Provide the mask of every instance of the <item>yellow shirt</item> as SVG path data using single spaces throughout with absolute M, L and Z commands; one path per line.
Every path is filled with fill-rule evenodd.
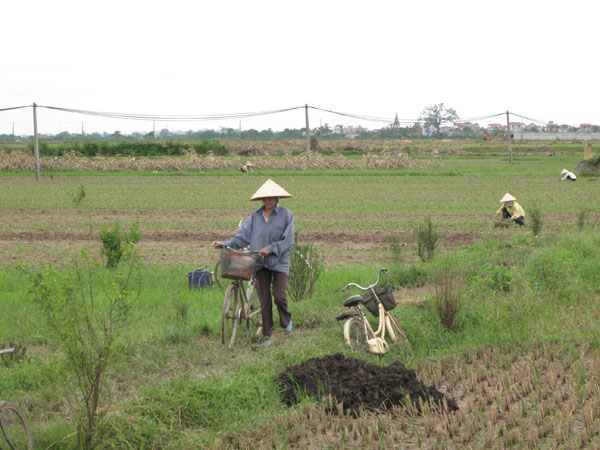
M 516 203 L 514 200 L 512 206 L 506 206 L 507 210 L 513 220 L 521 216 L 525 216 L 524 210 L 523 209 L 520 204 Z M 501 214 L 502 210 L 505 206 L 502 206 L 497 210 L 496 214 Z

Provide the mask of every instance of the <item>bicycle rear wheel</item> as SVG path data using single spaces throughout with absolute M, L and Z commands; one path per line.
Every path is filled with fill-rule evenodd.
M 367 340 L 373 338 L 373 336 L 369 329 L 368 329 L 360 318 L 354 317 L 347 320 L 344 325 L 343 331 L 345 342 L 351 349 L 353 351 L 357 351 L 368 350 L 368 345 Z
M 4 401 L 0 401 L 0 430 L 5 442 L 8 444 L 8 448 L 13 449 L 27 449 L 32 450 L 34 447 L 34 440 L 28 423 L 22 411 L 13 403 Z M 3 444 L 0 448 L 6 448 Z
M 412 356 L 413 352 L 409 341 L 406 334 L 402 328 L 399 322 L 395 316 L 388 312 L 386 315 L 386 327 L 392 343 L 397 343 L 403 350 L 408 356 Z
M 222 312 L 222 322 L 221 326 L 222 336 L 222 343 L 231 348 L 234 342 L 241 312 L 239 304 L 239 288 L 235 282 L 229 285 L 225 294 Z

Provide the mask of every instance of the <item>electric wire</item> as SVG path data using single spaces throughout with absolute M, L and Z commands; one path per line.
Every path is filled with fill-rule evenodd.
M 203 115 L 155 115 L 131 113 L 124 113 L 84 110 L 52 106 L 38 105 L 38 107 L 65 112 L 75 113 L 85 115 L 122 119 L 148 121 L 212 121 L 230 119 L 238 119 L 251 117 L 255 117 L 286 112 L 305 107 L 301 106 L 274 110 L 252 112 Z
M 387 118 L 372 116 L 363 115 L 348 113 L 339 112 L 322 108 L 315 107 L 310 105 L 309 108 L 338 115 L 353 118 L 369 121 L 378 122 L 392 123 L 396 120 L 393 118 Z
M 523 119 L 538 123 L 545 124 L 543 125 L 548 125 L 551 123 L 549 122 L 531 118 L 515 113 L 510 112 L 508 113 Z
M 13 110 L 25 108 L 32 107 L 32 105 L 23 105 L 25 106 L 10 107 L 6 108 L 2 108 L 1 107 L 0 112 L 3 111 Z
M 235 113 L 212 114 L 200 115 L 159 115 L 132 113 L 125 113 L 87 110 L 45 105 L 35 105 L 39 108 L 71 113 L 124 120 L 155 121 L 191 122 L 198 121 L 213 121 L 239 119 L 277 114 L 291 111 L 303 108 L 310 108 L 315 110 L 360 120 L 391 124 L 395 123 L 404 124 L 414 124 L 423 122 L 423 118 L 409 119 L 400 119 L 336 111 L 309 105 L 262 111 L 258 111 Z M 486 120 L 507 114 L 503 111 L 502 113 L 469 117 L 460 117 L 456 119 L 443 121 L 440 123 L 476 121 Z M 511 112 L 507 113 L 535 123 L 546 125 L 551 124 L 548 121 L 532 118 Z M 34 105 L 24 105 L 4 108 L 0 108 L 0 112 L 34 107 Z

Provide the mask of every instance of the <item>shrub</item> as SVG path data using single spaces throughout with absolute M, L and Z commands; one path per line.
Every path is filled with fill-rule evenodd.
M 207 154 L 209 151 L 216 155 L 221 156 L 227 155 L 229 153 L 227 147 L 217 140 L 204 140 L 197 142 L 192 142 L 191 145 L 192 149 L 198 154 Z
M 74 205 L 78 207 L 85 196 L 85 189 L 83 185 L 80 185 L 73 197 L 73 201 Z
M 434 299 L 436 311 L 443 325 L 450 330 L 456 329 L 462 304 L 462 297 L 463 283 L 462 276 L 451 259 L 440 266 L 434 275 L 435 294 Z
M 539 236 L 540 233 L 543 225 L 541 210 L 537 207 L 535 207 L 531 210 L 530 214 L 531 222 L 531 229 L 533 233 L 535 236 Z
M 390 246 L 390 250 L 392 259 L 393 264 L 399 264 L 403 262 L 402 246 L 401 245 L 398 238 L 394 237 L 393 236 L 392 242 Z
M 389 273 L 389 278 L 394 287 L 421 286 L 425 284 L 427 280 L 427 272 L 423 265 L 416 265 L 412 264 L 410 265 L 394 264 Z
M 126 233 L 121 227 L 120 223 L 116 222 L 111 229 L 107 226 L 102 229 L 99 234 L 103 245 L 101 252 L 106 259 L 106 267 L 111 268 L 116 267 L 123 256 L 128 254 L 132 250 L 134 245 L 140 240 L 142 235 L 139 229 L 139 222 L 136 221 L 131 227 L 130 232 Z
M 314 285 L 320 276 L 324 268 L 323 257 L 312 244 L 301 245 L 297 243 L 297 234 L 296 236 L 296 243 L 292 246 L 290 258 L 290 274 L 288 283 L 287 292 L 291 299 L 298 302 L 305 298 L 309 298 L 312 294 Z
M 128 323 L 129 312 L 134 302 L 139 296 L 141 286 L 138 260 L 132 252 L 128 265 L 123 264 L 118 272 L 114 272 L 108 277 L 101 273 L 103 269 L 90 262 L 86 257 L 72 260 L 67 270 L 59 272 L 47 268 L 40 272 L 29 274 L 32 281 L 30 289 L 42 311 L 58 346 L 62 348 L 66 358 L 66 369 L 77 383 L 82 403 L 77 420 L 79 447 L 86 449 L 93 448 L 98 436 L 98 425 L 102 417 L 102 411 L 107 404 L 104 376 L 108 365 L 115 353 L 114 344 L 119 331 Z M 132 288 L 136 282 L 137 289 Z
M 510 269 L 500 264 L 498 265 L 493 265 L 489 263 L 485 263 L 481 267 L 473 279 L 482 283 L 489 289 L 499 292 L 508 292 L 512 289 L 511 284 L 512 278 Z
M 432 222 L 430 218 L 428 218 L 422 222 L 417 224 L 414 229 L 413 232 L 416 242 L 418 255 L 422 261 L 430 260 L 433 258 L 434 252 L 439 243 L 441 237 L 436 227 Z

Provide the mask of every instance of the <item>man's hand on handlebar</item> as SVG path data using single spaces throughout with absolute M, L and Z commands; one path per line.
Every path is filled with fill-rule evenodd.
M 264 258 L 270 254 L 270 252 L 266 247 L 264 248 L 263 248 L 258 252 L 259 256 Z
M 226 246 L 221 243 L 216 241 L 213 241 L 212 244 L 213 248 L 218 249 L 225 247 Z

